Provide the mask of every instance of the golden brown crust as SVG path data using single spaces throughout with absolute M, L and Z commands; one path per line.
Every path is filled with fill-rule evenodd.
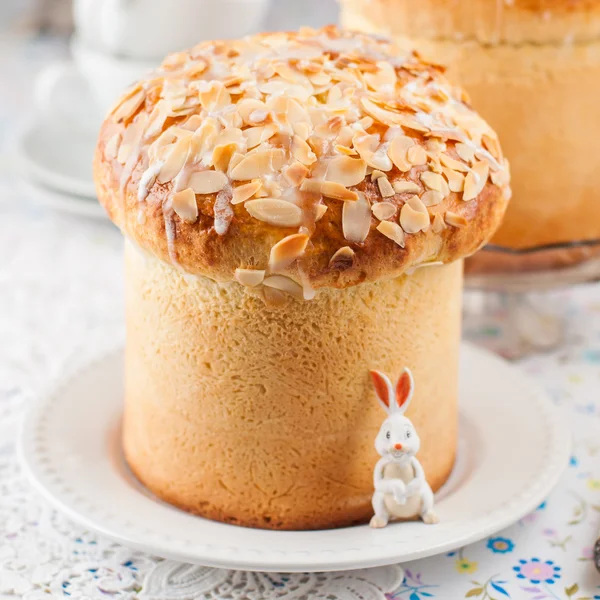
M 426 262 L 451 262 L 473 253 L 488 240 L 500 222 L 510 193 L 508 171 L 494 132 L 465 104 L 461 91 L 449 85 L 437 66 L 424 63 L 411 54 L 401 61 L 394 57 L 395 49 L 385 41 L 332 29 L 260 36 L 243 42 L 202 44 L 188 53 L 168 58 L 161 72 L 127 92 L 101 128 L 94 166 L 99 198 L 113 221 L 142 248 L 188 272 L 222 280 L 234 279 L 237 269 L 265 270 L 266 276 L 283 273 L 301 285 L 306 299 L 312 287 L 342 287 L 399 275 Z M 329 82 L 322 93 L 312 79 L 312 94 L 286 110 L 310 111 L 313 122 L 308 128 L 282 122 L 273 105 L 279 92 L 263 93 L 261 69 L 282 71 L 288 77 L 305 75 L 281 70 L 279 57 L 245 60 L 222 57 L 240 52 L 244 44 L 267 46 L 284 40 L 290 56 L 285 69 L 317 69 Z M 288 200 L 303 210 L 301 220 L 288 227 L 276 226 L 251 214 L 248 202 L 230 203 L 236 189 L 250 180 L 259 182 L 259 191 L 249 198 L 255 203 L 265 196 Z M 207 161 L 206 147 L 192 159 L 193 149 L 188 150 L 183 169 L 163 177 L 165 165 L 176 153 L 178 140 L 191 138 L 191 149 L 209 126 L 220 128 L 225 118 L 236 126 L 223 125 L 220 133 L 235 141 L 220 171 L 215 154 Z M 249 124 L 234 121 L 231 115 L 243 98 L 256 97 L 272 111 L 268 116 L 258 114 L 257 119 L 279 131 L 257 149 L 244 146 Z M 226 61 L 229 80 L 234 67 L 254 75 L 243 93 L 236 79 L 226 93 L 213 65 Z M 242 158 L 266 152 L 270 165 L 257 176 L 234 176 Z M 219 178 L 214 193 L 199 194 L 189 178 L 198 172 Z M 273 245 L 295 234 L 305 240 L 300 249 L 282 248 L 284 261 L 274 264 Z M 352 160 L 353 173 L 337 179 L 331 175 L 331 161 L 349 155 Z M 378 230 L 380 220 L 358 206 L 385 202 L 390 215 L 382 219 L 390 224 Z M 184 102 L 183 117 L 175 108 L 155 126 L 165 103 Z M 332 87 L 338 87 L 346 105 L 330 113 Z M 314 119 L 329 124 L 336 133 L 323 140 Z M 292 57 L 308 47 L 314 55 L 302 65 Z M 400 182 L 414 182 L 411 191 L 390 190 Z M 349 247 L 345 261 L 331 260 L 340 249 Z M 300 175 L 291 184 L 286 170 L 292 165 Z M 393 78 L 392 89 L 388 81 L 363 83 L 370 77 Z M 401 156 L 389 149 L 401 138 Z M 319 187 L 333 179 L 335 191 Z M 212 71 L 202 71 L 202 63 L 210 64 Z M 222 112 L 215 120 L 215 103 Z M 319 221 L 314 215 L 327 207 Z M 347 200 L 330 198 L 341 193 Z M 457 142 L 465 149 L 457 154 Z M 223 92 L 230 101 L 221 103 Z M 359 233 L 347 233 L 353 226 Z M 305 94 L 293 89 L 291 95 Z
M 466 2 L 457 0 L 371 0 L 342 0 L 342 22 L 344 26 L 366 31 L 378 31 L 393 36 L 406 36 L 416 39 L 465 42 L 473 40 L 487 45 L 504 44 L 520 45 L 535 44 L 554 44 L 559 45 L 596 40 L 600 39 L 600 0 L 470 0 Z

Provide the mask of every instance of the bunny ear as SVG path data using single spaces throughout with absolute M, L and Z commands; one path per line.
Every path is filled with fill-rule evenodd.
M 370 372 L 376 393 L 385 411 L 390 414 L 394 408 L 393 404 L 394 400 L 394 395 L 392 385 L 388 377 L 379 371 L 371 370 Z
M 396 403 L 401 413 L 404 413 L 407 409 L 412 399 L 414 388 L 414 382 L 411 371 L 406 367 L 398 380 L 396 387 Z

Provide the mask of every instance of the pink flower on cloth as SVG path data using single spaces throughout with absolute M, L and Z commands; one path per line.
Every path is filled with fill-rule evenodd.
M 560 572 L 560 567 L 556 566 L 553 561 L 549 560 L 544 562 L 537 558 L 533 558 L 528 561 L 521 559 L 518 565 L 512 568 L 516 573 L 517 578 L 529 580 L 533 584 L 538 584 L 542 582 L 551 584 L 561 577 Z

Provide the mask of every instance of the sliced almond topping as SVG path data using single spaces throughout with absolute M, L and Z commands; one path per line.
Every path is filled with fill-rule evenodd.
M 421 189 L 419 185 L 411 181 L 399 180 L 393 181 L 393 187 L 396 193 L 408 193 L 417 194 L 421 192 Z
M 377 179 L 381 177 L 386 177 L 387 179 L 387 175 L 383 172 L 376 169 L 372 171 L 371 176 L 371 180 L 372 182 L 376 182 Z
M 190 177 L 189 181 L 189 185 L 196 194 L 210 194 L 218 192 L 226 186 L 228 182 L 228 178 L 223 172 L 210 170 L 194 172 Z
M 160 183 L 164 184 L 172 180 L 182 169 L 186 161 L 190 146 L 190 137 L 182 137 L 174 144 L 157 178 Z
M 296 298 L 301 300 L 304 299 L 304 295 L 302 286 L 288 277 L 281 275 L 272 275 L 264 279 L 263 285 L 289 294 Z
M 248 116 L 248 123 L 252 125 L 258 125 L 265 122 L 268 118 L 269 114 L 267 110 L 259 109 L 254 109 Z
M 365 112 L 374 119 L 386 125 L 391 126 L 400 125 L 404 117 L 398 113 L 386 110 L 378 106 L 367 97 L 364 96 L 359 100 Z
M 370 155 L 363 157 L 368 165 L 374 168 L 383 171 L 388 171 L 392 169 L 393 165 L 392 161 L 388 155 L 385 146 L 382 145 L 377 151 Z
M 496 171 L 492 172 L 490 176 L 492 183 L 500 187 L 503 187 L 509 184 L 510 178 L 508 173 L 505 169 L 500 171 Z
M 457 153 L 460 158 L 468 163 L 472 162 L 474 158 L 475 148 L 469 145 L 460 142 L 456 144 L 455 149 Z
M 388 202 L 377 202 L 372 205 L 371 208 L 373 214 L 376 218 L 380 220 L 384 220 L 388 219 L 392 217 L 396 214 L 396 207 L 392 203 Z
M 216 169 L 223 172 L 227 172 L 231 158 L 238 148 L 237 144 L 233 142 L 227 144 L 216 146 L 213 151 L 212 158 L 212 163 Z
M 265 270 L 251 269 L 237 268 L 234 276 L 237 281 L 241 284 L 248 287 L 254 287 L 262 283 L 264 279 L 265 275 Z
M 393 163 L 400 171 L 405 172 L 409 171 L 413 165 L 408 160 L 407 153 L 410 148 L 414 146 L 414 140 L 407 136 L 396 136 L 390 143 L 388 151 L 388 154 Z
M 341 184 L 331 181 L 321 181 L 313 179 L 305 179 L 300 186 L 300 190 L 304 192 L 311 193 L 320 194 L 327 197 L 348 202 L 355 202 L 358 198 L 357 192 L 349 190 Z
M 442 170 L 448 181 L 449 190 L 453 192 L 461 192 L 464 190 L 464 186 L 465 176 L 461 173 L 453 170 L 447 167 L 443 167 Z
M 458 228 L 463 227 L 467 224 L 467 220 L 462 216 L 450 211 L 446 211 L 445 216 L 444 216 L 446 224 Z
M 277 171 L 281 169 L 285 160 L 285 153 L 283 149 L 277 148 L 256 152 L 245 156 L 231 171 L 231 178 L 234 180 L 249 180 L 263 177 L 267 174 L 273 171 Z
M 274 226 L 283 227 L 297 227 L 301 225 L 303 216 L 301 208 L 296 205 L 284 200 L 273 198 L 262 198 L 260 199 L 250 200 L 245 202 L 244 206 L 251 216 L 261 221 Z
M 199 80 L 198 93 L 200 102 L 205 109 L 209 112 L 213 112 L 226 107 L 231 104 L 231 97 L 229 91 L 225 88 L 221 82 L 215 80 L 208 82 L 204 80 Z
M 430 224 L 430 218 L 426 207 L 418 196 L 411 196 L 402 207 L 400 214 L 400 224 L 405 232 L 411 234 L 417 233 L 420 231 L 427 231 Z
M 247 148 L 251 149 L 267 141 L 277 133 L 278 129 L 276 125 L 271 123 L 263 127 L 254 127 L 246 129 L 243 133 L 245 138 L 246 138 Z
M 310 166 L 318 159 L 307 143 L 299 136 L 295 135 L 292 140 L 291 151 L 293 156 L 300 162 L 305 165 Z
M 353 250 L 349 246 L 345 246 L 338 249 L 332 256 L 329 262 L 329 268 L 337 270 L 345 270 L 352 267 L 354 262 L 355 254 Z
M 252 98 L 246 98 L 239 101 L 236 105 L 236 109 L 242 118 L 245 124 L 252 125 L 251 117 L 254 113 L 259 112 L 268 114 L 269 111 L 266 105 L 262 101 Z
M 116 159 L 118 154 L 119 147 L 121 143 L 122 138 L 121 133 L 118 132 L 111 137 L 106 144 L 104 150 L 105 156 L 111 159 Z
M 423 147 L 419 145 L 414 145 L 409 147 L 407 151 L 407 159 L 409 163 L 415 166 L 425 165 L 427 162 L 427 154 Z
M 357 185 L 363 181 L 366 175 L 366 170 L 367 166 L 365 160 L 358 158 L 351 158 L 348 156 L 336 156 L 328 164 L 325 177 L 328 181 L 335 182 L 347 187 Z
M 303 255 L 309 240 L 309 235 L 299 233 L 287 236 L 278 242 L 271 248 L 269 262 L 269 269 L 272 271 L 277 271 L 285 268 L 298 258 Z
M 441 164 L 455 171 L 464 172 L 470 171 L 468 165 L 454 159 L 448 155 L 442 152 L 439 157 Z
M 425 171 L 421 173 L 420 178 L 421 180 L 428 189 L 437 191 L 441 192 L 444 185 L 443 178 L 440 174 L 429 171 Z
M 403 248 L 405 247 L 405 233 L 403 229 L 396 222 L 388 221 L 383 220 L 377 225 L 377 230 L 385 236 L 390 239 Z
M 381 195 L 385 198 L 390 197 L 395 195 L 395 191 L 386 176 L 377 178 L 377 182 Z
M 421 200 L 425 206 L 434 206 L 442 202 L 444 198 L 443 193 L 435 190 L 428 190 L 421 196 Z
M 194 132 L 202 125 L 203 121 L 202 117 L 196 114 L 189 117 L 180 127 L 187 130 Z M 158 108 L 158 105 L 160 102 L 157 105 Z M 148 130 L 147 133 L 148 135 Z
M 298 187 L 307 176 L 309 172 L 308 168 L 299 162 L 295 162 L 288 166 L 283 169 L 282 173 L 286 180 L 293 186 Z
M 185 189 L 185 190 L 175 193 L 172 198 L 172 207 L 175 212 L 183 221 L 194 222 L 198 219 L 198 208 L 194 191 L 190 188 Z
M 321 204 L 317 204 L 315 207 L 315 222 L 319 221 L 324 215 L 328 208 L 327 205 Z
M 260 190 L 262 186 L 262 182 L 257 179 L 245 184 L 235 187 L 232 192 L 232 204 L 238 204 L 244 202 L 249 199 L 253 196 Z
M 348 156 L 356 156 L 357 152 L 353 149 L 344 145 L 336 144 L 334 147 L 334 149 L 337 153 Z
M 474 165 L 465 178 L 464 187 L 463 200 L 467 201 L 476 198 L 483 189 L 487 181 L 489 173 L 489 163 L 486 161 L 479 161 Z
M 434 216 L 432 225 L 432 229 L 434 233 L 439 233 L 445 229 L 447 229 L 447 226 L 441 214 L 437 212 Z
M 145 92 L 142 88 L 138 90 L 122 102 L 113 114 L 113 119 L 117 122 L 123 121 L 129 119 L 138 109 L 145 100 Z
M 500 145 L 497 137 L 493 137 L 487 133 L 482 136 L 482 141 L 483 145 L 492 155 L 496 160 L 500 160 L 502 155 Z
M 345 202 L 342 211 L 342 226 L 345 239 L 354 243 L 362 243 L 366 238 L 369 232 L 371 221 L 371 212 L 369 203 L 364 194 L 359 192 L 357 202 Z
M 393 90 L 397 80 L 395 69 L 389 62 L 382 61 L 377 63 L 378 70 L 374 73 L 368 73 L 364 75 L 364 79 L 371 89 L 378 91 L 383 87 L 387 87 L 391 90 Z

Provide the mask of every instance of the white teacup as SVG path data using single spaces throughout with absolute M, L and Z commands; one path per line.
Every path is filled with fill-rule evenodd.
M 84 45 L 117 57 L 139 60 L 160 60 L 168 53 L 189 47 L 205 39 L 235 38 L 254 32 L 260 27 L 269 4 L 268 0 L 73 0 L 75 25 L 78 37 Z

